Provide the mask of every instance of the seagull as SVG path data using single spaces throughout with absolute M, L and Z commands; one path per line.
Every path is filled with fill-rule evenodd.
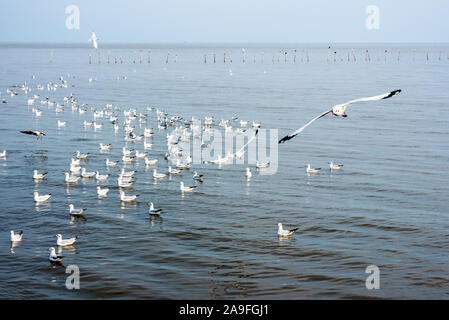
M 144 158 L 146 157 L 146 153 L 145 152 L 141 153 L 137 150 L 136 150 L 135 154 L 136 158 Z
M 252 176 L 252 174 L 250 168 L 246 168 L 246 178 L 249 180 Z
M 282 237 L 286 237 L 290 236 L 295 232 L 299 229 L 297 228 L 296 228 L 289 230 L 284 230 L 282 224 L 283 223 L 278 223 L 278 236 Z
M 48 172 L 43 173 L 39 174 L 37 170 L 34 170 L 33 173 L 33 179 L 38 180 L 40 180 L 45 179 Z
M 334 164 L 331 160 L 329 163 L 330 170 L 340 170 L 343 166 L 343 164 Z
M 7 150 L 3 150 L 0 154 L 0 158 L 1 158 L 5 159 L 6 157 Z
M 85 209 L 76 209 L 73 204 L 69 204 L 69 209 L 70 215 L 75 216 L 83 216 L 84 211 L 88 210 L 84 208 Z
M 37 139 L 42 139 L 42 137 L 46 135 L 45 133 L 38 131 L 20 131 L 21 133 L 29 135 L 33 135 L 37 136 Z
M 106 166 L 116 166 L 118 163 L 118 161 L 110 161 L 108 157 L 106 160 Z
M 246 147 L 247 146 L 255 139 L 258 133 L 259 129 L 256 129 L 254 136 L 250 139 L 248 141 L 241 149 L 234 154 L 235 157 L 242 158 L 244 154 L 244 151 Z
M 153 177 L 156 179 L 160 179 L 165 177 L 166 175 L 167 174 L 161 173 L 157 173 L 157 171 L 155 168 L 153 171 Z
M 123 177 L 132 177 L 135 173 L 137 171 L 128 171 L 127 173 L 123 167 L 120 174 Z
M 97 193 L 98 197 L 106 197 L 109 191 L 109 189 L 107 188 L 103 188 L 102 190 L 100 186 L 97 186 Z
M 198 174 L 197 171 L 194 171 L 193 175 L 193 179 L 196 181 L 203 182 L 203 176 L 202 174 Z
M 149 210 L 149 214 L 152 215 L 160 215 L 160 214 L 162 211 L 162 209 L 158 208 L 159 209 L 155 209 L 154 206 L 153 202 L 150 202 L 149 205 L 150 206 Z
M 80 165 L 80 159 L 76 159 L 72 158 L 71 161 L 71 165 L 78 166 Z
M 83 160 L 87 159 L 87 158 L 89 154 L 90 153 L 83 154 L 79 153 L 81 152 L 77 150 L 76 153 L 77 160 L 78 159 L 83 159 Z
M 62 256 L 56 255 L 55 248 L 51 247 L 52 248 L 49 248 L 50 253 L 49 257 L 49 261 L 53 263 L 62 263 Z
M 118 186 L 122 188 L 128 188 L 132 187 L 132 182 L 128 181 L 120 180 L 122 179 L 118 178 Z
M 80 178 L 80 177 L 73 176 L 66 172 L 64 173 L 65 175 L 65 182 L 68 183 L 77 183 Z
M 387 99 L 401 92 L 401 88 L 393 91 L 389 93 L 382 94 L 377 96 L 362 98 L 352 100 L 342 104 L 338 104 L 332 107 L 332 109 L 321 114 L 313 119 L 297 130 L 291 134 L 284 137 L 278 142 L 283 143 L 293 138 L 304 130 L 308 126 L 317 120 L 325 116 L 330 113 L 335 116 L 347 117 L 346 109 L 353 104 L 358 102 L 373 101 Z
M 269 166 L 270 162 L 266 162 L 264 163 L 257 161 L 256 162 L 256 168 L 260 168 L 259 169 L 263 168 L 267 168 Z
M 306 167 L 306 172 L 309 174 L 318 174 L 321 169 L 322 168 L 311 168 L 311 166 L 312 165 L 308 164 L 304 167 Z
M 181 173 L 181 170 L 177 169 L 174 169 L 170 167 L 172 166 L 168 166 L 168 172 L 169 174 L 178 175 Z
M 39 195 L 38 192 L 33 192 L 34 200 L 34 201 L 38 203 L 48 201 L 51 196 L 51 192 L 50 194 L 43 195 Z
M 191 192 L 197 187 L 195 186 L 184 186 L 184 182 L 181 181 L 180 184 L 180 188 L 181 192 Z
M 111 144 L 104 145 L 101 143 L 98 145 L 100 146 L 100 150 L 103 151 L 109 151 L 111 146 Z
M 105 181 L 107 180 L 109 176 L 108 174 L 104 175 L 100 175 L 99 171 L 96 171 L 95 176 L 96 180 L 99 181 Z
M 85 168 L 83 167 L 81 170 L 81 177 L 86 178 L 93 178 L 96 174 L 96 172 L 87 172 Z
M 135 201 L 135 199 L 140 195 L 131 195 L 127 196 L 124 191 L 120 190 L 119 192 L 120 198 L 121 201 L 126 202 L 131 202 Z
M 64 121 L 57 120 L 57 124 L 58 128 L 61 127 L 65 127 L 67 123 L 68 122 Z
M 17 234 L 16 235 L 12 229 L 10 232 L 10 238 L 11 242 L 17 242 L 22 241 L 23 231 L 21 231 Z
M 55 236 L 57 239 L 57 245 L 60 246 L 70 246 L 74 244 L 78 238 L 78 236 L 76 236 L 72 238 L 66 239 L 62 239 L 62 235 L 60 234 L 56 234 Z
M 95 32 L 92 32 L 92 33 L 91 37 L 87 40 L 90 42 L 92 42 L 94 48 L 97 49 L 98 49 L 97 37 L 96 36 Z
M 152 166 L 157 164 L 158 160 L 156 159 L 148 159 L 147 157 L 143 158 L 145 159 L 145 165 L 148 166 Z

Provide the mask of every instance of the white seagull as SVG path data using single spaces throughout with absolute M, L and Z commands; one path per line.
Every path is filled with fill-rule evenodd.
M 156 169 L 154 169 L 153 172 L 153 177 L 156 179 L 161 179 L 165 177 L 167 175 L 163 173 L 158 173 Z
M 118 162 L 119 161 L 110 161 L 108 157 L 106 160 L 106 166 L 116 166 Z
M 245 174 L 247 179 L 249 180 L 252 176 L 252 174 L 250 168 L 246 168 L 246 174 Z
M 145 162 L 145 165 L 148 166 L 152 166 L 157 164 L 158 160 L 156 159 L 149 159 L 146 157 L 144 158 Z
M 311 168 L 311 166 L 312 165 L 308 164 L 304 167 L 306 167 L 306 173 L 311 174 L 318 174 L 321 169 L 322 168 Z
M 69 246 L 74 244 L 78 238 L 78 236 L 77 236 L 70 238 L 66 239 L 62 239 L 62 235 L 60 234 L 56 234 L 55 236 L 57 239 L 57 245 L 60 246 Z
M 37 180 L 41 180 L 46 178 L 47 172 L 43 173 L 38 173 L 37 169 L 36 171 L 35 169 L 33 172 L 33 179 Z
M 102 190 L 100 186 L 97 186 L 97 193 L 98 197 L 106 197 L 109 191 L 109 188 L 103 188 Z
M 330 170 L 340 170 L 343 166 L 343 164 L 334 164 L 331 160 L 329 163 Z
M 49 261 L 53 263 L 62 263 L 62 256 L 56 255 L 56 253 L 55 248 L 51 247 L 52 248 L 49 248 L 50 253 L 49 257 Z
M 2 159 L 6 158 L 6 156 L 7 150 L 3 150 L 0 154 L 0 158 L 4 158 Z
M 100 146 L 100 150 L 103 151 L 109 151 L 111 146 L 111 144 L 108 144 L 104 145 L 101 143 L 98 145 Z
M 23 231 L 21 231 L 17 234 L 16 235 L 12 229 L 10 232 L 10 238 L 11 242 L 17 242 L 22 241 Z
M 66 172 L 64 173 L 65 177 L 65 182 L 68 183 L 77 183 L 80 178 L 80 177 L 73 176 Z
M 84 208 L 85 209 L 79 209 L 75 208 L 73 204 L 69 204 L 69 209 L 70 215 L 75 216 L 83 216 L 84 211 L 88 210 Z
M 150 206 L 149 210 L 149 214 L 152 215 L 160 215 L 160 214 L 162 211 L 162 209 L 158 208 L 159 209 L 155 209 L 154 206 L 153 202 L 150 202 L 149 205 Z
M 299 229 L 297 228 L 296 228 L 289 230 L 284 230 L 282 224 L 283 223 L 278 223 L 278 236 L 282 237 L 286 237 L 290 236 L 295 232 Z
M 374 101 L 378 100 L 387 99 L 401 92 L 401 88 L 393 91 L 389 93 L 382 94 L 377 96 L 362 98 L 352 100 L 342 104 L 338 104 L 332 107 L 332 109 L 321 114 L 313 119 L 297 130 L 291 134 L 284 137 L 278 143 L 283 143 L 293 138 L 304 130 L 308 126 L 317 120 L 325 116 L 330 113 L 331 113 L 335 116 L 347 117 L 346 109 L 353 104 L 359 102 Z
M 120 198 L 121 201 L 126 202 L 131 202 L 135 201 L 135 199 L 140 195 L 129 195 L 127 196 L 124 191 L 120 190 L 119 192 Z
M 39 193 L 37 192 L 33 192 L 34 200 L 34 201 L 38 203 L 48 201 L 51 196 L 51 192 L 50 194 L 43 195 L 39 195 Z
M 184 182 L 181 181 L 180 184 L 180 188 L 181 192 L 191 192 L 197 187 L 195 186 L 184 186 Z
M 107 180 L 109 176 L 108 174 L 104 175 L 102 175 L 98 172 L 100 171 L 96 171 L 95 177 L 97 181 L 105 181 Z
M 81 170 L 81 177 L 86 178 L 93 178 L 96 174 L 96 172 L 87 172 L 85 168 L 83 167 Z
M 96 36 L 95 32 L 92 32 L 92 33 L 91 37 L 87 40 L 90 42 L 92 42 L 94 48 L 97 49 L 98 49 L 97 37 Z

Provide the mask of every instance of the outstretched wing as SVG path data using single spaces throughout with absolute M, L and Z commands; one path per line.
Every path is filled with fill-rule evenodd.
M 258 133 L 259 129 L 256 129 L 254 136 L 248 140 L 248 142 L 237 152 L 234 154 L 240 154 L 246 147 L 247 146 L 255 139 Z
M 387 99 L 401 92 L 401 89 L 399 89 L 391 92 L 375 96 L 362 98 L 357 99 L 349 101 L 343 104 L 344 105 L 350 105 L 354 103 L 360 102 L 373 101 L 384 99 Z
M 320 118 L 321 118 L 332 112 L 332 109 L 321 114 L 313 119 L 297 130 L 291 134 L 284 137 L 280 140 L 279 139 L 279 144 L 282 143 L 283 143 L 293 138 L 301 132 L 308 126 Z

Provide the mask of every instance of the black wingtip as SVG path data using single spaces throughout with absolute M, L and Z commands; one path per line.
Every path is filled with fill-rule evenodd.
M 288 135 L 284 137 L 280 140 L 279 139 L 279 144 L 283 143 L 293 138 L 294 137 L 296 136 L 294 135 L 295 136 L 290 136 Z
M 383 98 L 383 99 L 387 99 L 401 92 L 403 90 L 399 89 L 396 89 L 398 90 L 395 90 L 391 92 L 390 93 L 389 95 Z

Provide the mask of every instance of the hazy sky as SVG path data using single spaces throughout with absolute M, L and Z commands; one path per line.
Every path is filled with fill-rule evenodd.
M 85 43 L 93 30 L 101 43 L 167 43 L 188 42 L 192 43 L 211 42 L 304 42 L 308 43 L 351 42 L 449 42 L 449 0 L 265 0 L 128 0 L 124 1 L 114 0 L 16 0 L 12 1 L 0 1 L 0 42 L 44 42 Z M 80 11 L 80 30 L 70 30 L 66 28 L 66 20 L 69 15 L 65 13 L 66 7 L 73 4 L 78 6 Z M 365 23 L 367 17 L 366 8 L 370 5 L 379 6 L 379 30 L 367 30 Z

